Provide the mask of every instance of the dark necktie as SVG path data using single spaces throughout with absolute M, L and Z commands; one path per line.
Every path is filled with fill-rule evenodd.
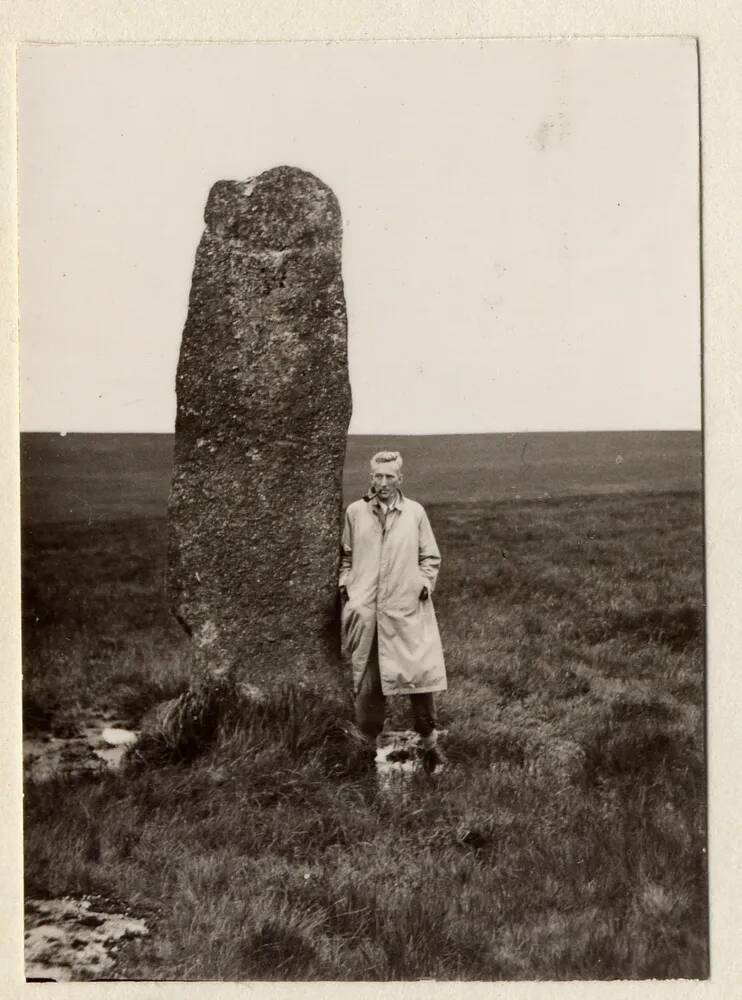
M 386 509 L 383 504 L 379 503 L 377 507 L 377 513 L 381 524 L 382 534 L 385 534 L 386 525 L 387 513 Z

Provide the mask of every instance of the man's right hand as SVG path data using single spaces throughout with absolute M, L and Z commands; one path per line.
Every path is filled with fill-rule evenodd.
M 341 603 L 344 604 L 348 601 L 349 597 L 346 585 L 339 588 Z

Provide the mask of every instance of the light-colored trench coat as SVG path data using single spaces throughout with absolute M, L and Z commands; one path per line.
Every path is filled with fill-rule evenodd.
M 377 501 L 362 499 L 350 504 L 346 511 L 343 533 L 339 586 L 347 587 L 348 599 L 342 608 L 341 633 L 343 657 L 352 664 L 354 688 L 358 691 L 377 630 L 378 635 L 378 655 L 382 690 L 385 695 L 426 693 L 446 690 L 447 684 L 443 652 L 431 596 L 423 601 L 420 596 L 424 586 L 432 596 L 440 565 L 440 556 L 428 518 L 422 505 L 399 493 L 395 507 L 387 514 L 385 529 L 374 509 Z

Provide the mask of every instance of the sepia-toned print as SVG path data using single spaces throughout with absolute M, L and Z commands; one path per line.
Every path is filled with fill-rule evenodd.
M 706 979 L 708 972 L 697 51 L 693 40 L 659 38 L 377 43 L 24 46 L 18 53 L 26 976 L 28 981 L 450 981 Z

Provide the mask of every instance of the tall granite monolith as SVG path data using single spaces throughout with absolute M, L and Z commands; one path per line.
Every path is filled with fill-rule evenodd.
M 196 678 L 264 685 L 289 679 L 307 680 L 337 670 L 336 592 L 343 467 L 351 401 L 347 362 L 347 323 L 341 271 L 341 213 L 333 191 L 310 173 L 283 165 L 247 181 L 218 181 L 211 189 L 205 211 L 205 228 L 197 252 L 178 365 L 174 476 L 170 495 L 168 585 L 172 610 L 191 636 Z

